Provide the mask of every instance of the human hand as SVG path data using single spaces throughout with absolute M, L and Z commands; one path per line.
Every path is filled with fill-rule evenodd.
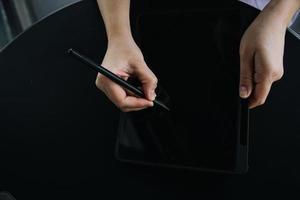
M 283 67 L 283 59 L 285 35 L 287 25 L 287 21 L 281 20 L 281 16 L 274 12 L 274 8 L 266 8 L 254 21 L 246 31 L 241 39 L 240 48 L 240 96 L 243 98 L 249 98 L 249 107 L 252 108 L 263 104 L 266 100 L 272 85 L 272 83 L 280 79 L 283 75 L 284 68 Z
M 126 80 L 130 77 L 136 77 L 141 82 L 143 91 L 144 91 L 146 98 L 141 98 L 134 96 L 129 92 L 124 89 L 120 86 L 101 74 L 98 74 L 96 80 L 96 86 L 105 93 L 108 98 L 119 108 L 124 112 L 136 111 L 144 109 L 153 106 L 153 101 L 156 97 L 155 90 L 157 86 L 157 78 L 153 73 L 148 67 L 144 60 L 142 53 L 136 44 L 133 39 L 127 39 L 122 38 L 120 39 L 114 39 L 113 41 L 109 41 L 107 51 L 105 56 L 102 62 L 102 66 L 103 66 L 122 78 Z
M 272 0 L 264 9 L 245 32 L 241 40 L 240 47 L 240 63 L 241 67 L 240 74 L 240 96 L 243 98 L 249 98 L 249 107 L 252 108 L 264 104 L 271 88 L 272 83 L 280 79 L 283 75 L 283 63 L 284 45 L 286 29 L 290 22 L 293 16 L 300 7 L 300 0 Z

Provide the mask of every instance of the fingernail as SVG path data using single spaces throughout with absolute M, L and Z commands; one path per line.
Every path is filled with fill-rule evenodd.
M 245 86 L 241 86 L 240 89 L 240 97 L 243 98 L 247 98 L 248 96 L 248 91 L 246 87 Z
M 152 91 L 150 96 L 150 100 L 153 101 L 155 100 L 156 96 L 155 92 L 153 91 Z
M 155 100 L 157 96 L 154 92 L 153 100 Z

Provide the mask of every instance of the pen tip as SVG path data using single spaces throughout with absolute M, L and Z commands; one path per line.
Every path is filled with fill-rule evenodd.
M 170 111 L 170 108 L 168 107 L 164 104 L 158 100 L 154 100 L 154 103 L 158 105 L 168 111 Z

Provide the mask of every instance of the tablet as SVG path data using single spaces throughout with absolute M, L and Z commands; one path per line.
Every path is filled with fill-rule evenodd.
M 216 172 L 245 173 L 248 168 L 248 102 L 239 98 L 239 55 L 238 50 L 241 33 L 238 10 L 215 10 L 203 10 L 184 12 L 150 13 L 142 15 L 139 19 L 138 26 L 140 45 L 148 65 L 158 78 L 157 98 L 166 104 L 172 110 L 168 112 L 155 107 L 140 111 L 121 114 L 120 119 L 116 149 L 116 156 L 121 161 L 139 164 Z

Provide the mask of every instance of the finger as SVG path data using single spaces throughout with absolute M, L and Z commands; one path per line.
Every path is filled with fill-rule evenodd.
M 252 108 L 259 106 L 264 104 L 267 98 L 270 91 L 272 85 L 274 81 L 276 81 L 280 79 L 283 73 L 283 69 L 282 65 L 278 65 L 277 62 L 272 62 L 273 60 L 268 56 L 267 52 L 261 51 L 263 52 L 257 52 L 255 55 L 255 71 L 254 76 L 255 90 L 249 102 L 249 107 Z M 280 66 L 281 67 L 276 67 L 276 66 Z
M 254 92 L 250 99 L 249 104 L 249 106 L 251 109 L 264 104 L 270 91 L 272 85 L 272 81 L 267 79 L 266 79 L 261 82 L 256 84 Z
M 106 77 L 101 75 L 102 74 L 98 74 L 98 76 L 96 82 L 97 87 L 102 90 L 111 101 L 119 108 L 123 111 L 125 112 L 141 110 L 142 109 L 153 106 L 153 102 L 147 100 L 142 98 L 128 96 L 126 91 L 121 87 Z
M 103 90 L 105 89 L 102 86 L 103 81 L 101 80 L 105 79 L 103 80 L 107 80 L 109 79 L 100 73 L 97 73 L 96 81 L 95 83 L 98 89 Z M 115 73 L 115 74 L 125 80 L 128 80 L 129 76 L 130 75 L 122 71 L 118 71 L 113 73 Z
M 104 84 L 105 92 L 109 99 L 119 108 L 123 111 L 126 111 L 134 109 L 136 110 L 138 109 L 142 109 L 153 106 L 153 102 L 145 99 L 132 96 L 128 96 L 125 90 L 121 87 L 115 83 L 110 80 L 106 80 L 106 83 Z
M 149 107 L 152 107 L 154 105 L 152 101 L 147 100 L 143 98 L 140 98 L 132 96 L 127 96 L 124 101 L 124 105 L 123 105 L 124 107 L 122 108 L 127 109 L 131 109 L 129 110 L 135 109 L 133 110 L 141 109 Z
M 102 76 L 100 82 L 100 87 L 101 89 L 106 95 L 117 107 L 121 107 L 123 102 L 127 95 L 124 89 L 106 77 Z
M 97 87 L 99 89 L 104 92 L 104 88 L 102 86 L 102 77 L 104 76 L 99 73 L 97 73 L 97 75 L 96 79 L 95 84 Z
M 124 112 L 133 112 L 140 111 L 149 107 L 144 107 L 142 108 L 134 108 L 121 110 Z
M 138 98 L 132 97 L 126 97 L 131 99 L 128 99 L 128 101 L 138 101 L 142 100 L 143 101 L 147 101 L 145 102 L 140 102 L 133 104 L 129 103 L 128 106 L 123 107 L 122 110 L 123 112 L 127 112 L 138 111 L 151 107 L 155 106 L 154 105 L 153 102 L 145 100 L 145 99 Z M 135 107 L 131 105 L 139 105 L 139 107 Z
M 253 88 L 253 75 L 254 61 L 254 57 L 252 53 L 244 52 L 242 53 L 240 53 L 240 76 L 239 93 L 241 98 L 247 98 L 251 95 Z
M 151 101 L 153 101 L 155 98 L 156 97 L 155 90 L 156 89 L 158 80 L 151 70 L 148 68 L 146 64 L 141 64 L 140 62 L 140 66 L 135 68 L 134 72 L 138 79 L 140 80 L 142 84 L 143 90 L 147 99 Z

